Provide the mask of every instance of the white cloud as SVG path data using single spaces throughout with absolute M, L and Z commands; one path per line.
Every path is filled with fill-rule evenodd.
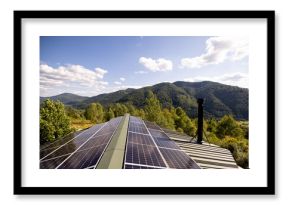
M 184 68 L 200 68 L 204 66 L 216 64 L 220 64 L 226 60 L 230 60 L 235 61 L 240 60 L 247 56 L 248 56 L 248 42 L 247 38 L 237 37 L 210 37 L 206 42 L 206 53 L 202 54 L 202 55 L 191 58 L 185 58 L 181 59 L 181 66 Z
M 148 72 L 140 70 L 141 71 L 135 71 L 135 74 L 144 74 L 148 73 Z
M 147 69 L 154 72 L 161 71 L 167 71 L 172 70 L 173 65 L 171 61 L 163 58 L 160 58 L 156 60 L 151 58 L 140 57 L 139 59 L 139 63 L 141 64 Z
M 121 85 L 126 79 L 122 77 L 118 78 L 121 80 L 119 81 L 115 81 L 114 84 L 117 85 Z
M 123 84 L 122 83 L 118 81 L 115 81 L 114 84 L 119 85 Z
M 102 80 L 107 71 L 101 68 L 96 68 L 93 70 L 88 69 L 80 65 L 72 65 L 60 66 L 56 68 L 51 67 L 46 64 L 40 64 L 40 92 L 41 96 L 49 96 L 59 94 L 64 92 L 68 92 L 78 94 L 86 94 L 91 93 L 92 95 L 97 94 L 103 90 L 109 83 Z
M 237 86 L 247 88 L 248 86 L 248 75 L 244 73 L 234 73 L 230 74 L 226 74 L 219 76 L 207 77 L 209 76 L 198 76 L 190 78 L 185 78 L 184 81 L 191 82 L 211 81 L 217 82 L 229 85 Z

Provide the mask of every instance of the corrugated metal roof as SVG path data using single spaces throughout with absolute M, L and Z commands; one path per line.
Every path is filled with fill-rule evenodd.
M 226 149 L 219 147 L 215 145 L 203 144 L 196 144 L 192 142 L 184 142 L 176 141 L 179 147 L 187 153 L 201 168 L 214 168 L 218 169 L 229 168 L 238 168 L 238 167 L 230 151 Z
M 181 133 L 167 129 L 162 128 L 165 133 L 173 140 L 177 143 L 177 145 L 191 157 L 200 167 L 205 169 L 212 168 L 216 169 L 233 168 L 238 168 L 238 167 L 230 151 L 224 148 L 222 148 L 216 145 L 210 144 L 203 142 L 203 144 L 196 144 L 194 139 L 191 137 L 183 133 Z

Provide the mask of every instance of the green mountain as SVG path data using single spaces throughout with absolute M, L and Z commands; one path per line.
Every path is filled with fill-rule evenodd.
M 207 81 L 194 83 L 184 82 L 179 81 L 174 83 L 176 86 L 181 87 L 190 95 L 196 98 L 205 98 L 204 107 L 207 116 L 221 117 L 226 114 L 232 114 L 235 118 L 240 119 L 248 119 L 248 89 L 235 86 L 226 85 L 219 83 Z
M 185 110 L 190 117 L 197 117 L 197 98 L 205 98 L 204 107 L 204 111 L 205 117 L 221 117 L 226 114 L 231 114 L 237 119 L 248 119 L 248 89 L 239 87 L 226 85 L 214 82 L 207 81 L 201 82 L 187 82 L 179 81 L 172 83 L 162 83 L 138 89 L 133 89 L 121 90 L 113 93 L 103 94 L 89 98 L 87 97 L 83 97 L 71 94 L 64 94 L 51 97 L 53 100 L 57 99 L 61 101 L 65 104 L 80 108 L 84 108 L 89 104 L 93 102 L 98 102 L 105 106 L 111 103 L 126 103 L 130 102 L 137 107 L 143 107 L 145 102 L 146 97 L 149 91 L 151 91 L 157 96 L 163 107 L 168 107 L 172 105 L 176 107 L 180 106 Z
M 65 104 L 65 105 L 69 105 L 75 107 L 76 107 L 80 104 L 85 100 L 89 99 L 89 97 L 85 97 L 69 93 L 62 93 L 62 94 L 54 96 L 48 97 L 40 97 L 40 103 L 46 99 L 49 98 L 56 101 L 57 100 L 58 100 Z
M 103 105 L 106 105 L 112 103 L 117 102 L 123 97 L 131 93 L 135 89 L 127 89 L 125 90 L 121 90 L 107 94 L 101 94 L 97 96 L 91 97 L 83 101 L 83 105 L 87 106 L 89 104 L 95 102 L 99 102 Z M 81 107 L 82 107 L 81 103 L 80 106 Z

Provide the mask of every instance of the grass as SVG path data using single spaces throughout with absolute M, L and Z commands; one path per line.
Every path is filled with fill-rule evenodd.
M 94 122 L 93 124 L 90 120 L 80 119 L 71 119 L 71 128 L 75 130 L 76 131 L 77 131 L 81 130 L 86 129 L 96 124 Z

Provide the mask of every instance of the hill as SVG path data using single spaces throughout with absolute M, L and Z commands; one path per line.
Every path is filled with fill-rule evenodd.
M 49 98 L 56 101 L 57 100 L 58 100 L 65 104 L 65 105 L 69 105 L 75 107 L 82 103 L 85 100 L 89 99 L 89 97 L 85 97 L 69 93 L 62 93 L 62 94 L 54 96 L 48 97 L 40 97 L 40 103 L 46 99 Z
M 231 114 L 237 119 L 248 119 L 248 89 L 235 86 L 231 86 L 209 81 L 199 82 L 187 82 L 179 81 L 172 83 L 162 83 L 138 89 L 134 89 L 120 90 L 112 93 L 104 94 L 92 97 L 83 97 L 71 94 L 68 93 L 50 97 L 52 100 L 59 100 L 65 104 L 68 105 L 79 108 L 84 108 L 89 104 L 93 102 L 98 102 L 105 106 L 111 103 L 131 103 L 137 107 L 143 107 L 145 102 L 146 97 L 149 91 L 152 91 L 158 98 L 164 108 L 172 105 L 176 107 L 180 106 L 185 110 L 190 117 L 196 117 L 197 113 L 197 98 L 205 98 L 204 109 L 205 117 L 215 117 L 219 118 L 227 114 Z

